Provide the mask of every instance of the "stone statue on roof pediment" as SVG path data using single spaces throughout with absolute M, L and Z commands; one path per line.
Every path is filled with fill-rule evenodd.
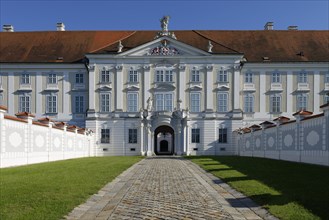
M 168 27 L 170 16 L 164 16 L 162 17 L 164 18 L 160 19 L 161 27 L 163 32 L 168 32 Z

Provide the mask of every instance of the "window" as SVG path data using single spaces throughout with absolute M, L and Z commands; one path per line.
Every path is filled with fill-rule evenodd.
M 329 73 L 326 73 L 325 76 L 325 83 L 329 83 Z
M 83 73 L 76 73 L 75 76 L 75 83 L 78 84 L 83 84 L 84 82 L 84 77 Z
M 138 82 L 138 74 L 137 70 L 130 70 L 129 73 L 129 82 Z
M 228 94 L 226 93 L 218 93 L 218 106 L 217 111 L 220 112 L 227 112 L 228 108 Z
M 3 105 L 3 95 L 4 94 L 0 93 L 0 105 Z
M 172 70 L 157 70 L 156 73 L 156 79 L 155 77 L 156 82 L 173 82 L 173 77 Z
M 253 83 L 253 73 L 249 72 L 245 73 L 245 83 Z
M 164 93 L 158 93 L 160 94 L 155 94 L 155 107 L 156 111 L 172 111 L 173 107 L 173 96 L 172 94 Z
M 127 96 L 127 111 L 130 112 L 137 112 L 138 110 L 138 94 L 136 93 L 128 93 Z
M 270 97 L 271 101 L 270 99 L 271 106 L 270 111 L 274 113 L 278 113 L 281 112 L 281 96 L 279 95 L 273 95 Z
M 274 83 L 280 83 L 281 82 L 280 77 L 281 74 L 278 72 L 273 72 L 272 75 L 271 82 Z
M 200 93 L 191 93 L 190 96 L 190 108 L 191 112 L 200 112 Z
M 101 129 L 101 143 L 110 143 L 110 129 Z
M 19 97 L 19 111 L 22 112 L 31 112 L 30 109 L 31 111 L 30 107 L 31 105 L 30 100 L 31 102 L 31 97 L 28 95 L 23 95 Z
M 221 70 L 218 72 L 218 76 L 217 81 L 220 82 L 228 82 L 228 74 L 227 70 Z
M 219 131 L 219 136 L 218 143 L 227 143 L 227 128 L 220 128 Z
M 80 96 L 82 95 L 78 96 L 75 96 L 75 113 L 83 113 L 84 111 L 84 96 Z
M 191 82 L 200 82 L 200 79 L 199 70 L 192 70 L 191 73 Z
M 307 83 L 307 72 L 300 72 L 298 76 L 298 83 Z
M 329 103 L 329 94 L 325 94 L 327 95 L 324 95 L 324 101 L 325 105 L 327 103 Z
M 129 129 L 128 134 L 129 135 L 128 139 L 128 143 L 136 144 L 137 142 L 137 129 Z
M 21 76 L 21 84 L 30 84 L 30 74 L 26 73 L 23 73 Z
M 255 112 L 254 111 L 254 96 L 251 94 L 246 94 L 244 97 L 244 112 L 249 113 Z
M 50 84 L 57 84 L 57 75 L 53 73 L 51 73 L 48 75 L 48 79 L 47 83 Z
M 100 99 L 101 109 L 100 107 L 101 112 L 110 112 L 110 104 L 111 100 L 110 97 L 110 93 L 102 93 L 104 94 L 100 94 Z
M 47 95 L 46 97 L 46 101 L 47 105 L 46 110 L 47 113 L 57 113 L 57 96 L 55 95 Z
M 306 110 L 307 108 L 307 94 L 300 94 L 298 95 L 297 96 L 297 111 L 302 110 Z
M 110 75 L 110 71 L 108 70 L 102 70 L 101 73 L 101 82 L 103 83 L 107 83 L 111 82 Z
M 193 128 L 191 131 L 191 135 L 192 133 L 191 138 L 192 138 L 191 142 L 194 143 L 200 143 L 200 129 L 196 128 Z

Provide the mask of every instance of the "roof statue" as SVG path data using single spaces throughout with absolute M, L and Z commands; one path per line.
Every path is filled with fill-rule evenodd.
M 164 32 L 168 32 L 168 26 L 170 17 L 169 16 L 165 16 L 160 20 L 162 31 Z

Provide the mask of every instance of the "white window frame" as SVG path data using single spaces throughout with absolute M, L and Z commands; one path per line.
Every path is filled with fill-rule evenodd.
M 83 84 L 84 82 L 84 74 L 79 72 L 77 73 L 75 73 L 75 84 Z
M 55 73 L 49 73 L 47 79 L 47 84 L 57 84 L 57 74 Z
M 103 83 L 111 83 L 111 74 L 110 70 L 106 69 L 102 69 L 101 71 L 100 78 L 100 82 Z
M 111 130 L 108 128 L 101 128 L 100 134 L 101 138 L 100 136 L 100 141 L 102 144 L 106 144 L 111 142 Z
M 154 94 L 155 104 L 155 110 L 158 111 L 169 111 L 169 112 L 173 111 L 173 103 L 174 95 L 175 94 L 166 92 L 167 93 L 156 93 Z M 165 98 L 168 97 L 171 96 L 171 102 L 169 103 L 170 100 Z M 157 97 L 161 97 L 162 95 L 162 98 L 160 99 Z
M 282 96 L 279 94 L 275 94 L 270 96 L 270 112 L 273 113 L 281 113 L 282 111 Z
M 200 73 L 198 69 L 192 69 L 191 72 L 191 82 L 200 82 Z
M 174 79 L 173 72 L 172 68 L 160 68 L 155 70 L 155 82 L 174 82 Z
M 298 83 L 308 83 L 308 73 L 306 71 L 302 71 L 298 73 Z
M 218 71 L 217 78 L 217 82 L 223 83 L 227 83 L 228 81 L 228 71 L 223 69 L 222 69 Z
M 244 82 L 247 83 L 253 83 L 253 73 L 251 72 L 246 72 L 244 78 Z
M 100 100 L 99 105 L 100 103 L 100 112 L 105 113 L 111 112 L 111 93 L 109 92 L 105 93 L 100 93 L 99 100 Z M 103 100 L 104 99 L 106 100 Z
M 136 128 L 129 128 L 128 131 L 128 143 L 131 144 L 137 144 L 138 142 L 138 129 Z
M 31 94 L 22 94 L 20 95 L 19 96 L 19 112 L 31 112 Z
M 78 95 L 74 96 L 74 102 L 75 106 L 74 107 L 75 113 L 84 113 L 85 106 L 84 102 L 85 104 L 85 97 L 82 95 Z
M 191 92 L 190 95 L 190 111 L 193 112 L 200 112 L 201 106 L 201 93 L 197 92 Z
M 247 113 L 253 113 L 254 111 L 254 95 L 252 94 L 245 94 L 244 97 L 244 112 Z
M 273 72 L 272 71 L 271 79 L 271 83 L 281 83 L 281 73 L 277 71 Z
M 49 94 L 47 95 L 46 96 L 46 113 L 55 114 L 58 112 L 58 95 L 56 94 Z
M 201 135 L 201 133 L 200 128 L 191 128 L 191 143 L 200 143 Z
M 227 112 L 229 108 L 228 103 L 229 96 L 227 92 L 218 92 L 217 95 L 217 112 Z M 222 98 L 225 97 L 224 99 L 219 99 Z
M 136 83 L 139 82 L 139 76 L 138 71 L 134 69 L 130 69 L 128 75 L 128 82 L 132 83 Z
M 29 85 L 31 84 L 31 78 L 30 80 L 31 76 L 29 73 L 22 73 L 21 77 L 20 84 Z
M 300 94 L 299 93 L 296 97 L 297 109 L 297 111 L 302 110 L 307 110 L 308 106 L 308 95 L 304 93 Z
M 130 112 L 138 112 L 138 102 L 139 104 L 138 93 L 136 92 L 128 92 L 127 95 L 127 111 Z

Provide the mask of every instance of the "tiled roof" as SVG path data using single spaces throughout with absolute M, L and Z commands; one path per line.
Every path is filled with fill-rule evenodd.
M 273 30 L 253 31 L 230 31 L 206 30 L 196 31 L 192 30 L 182 31 L 174 31 L 177 40 L 202 50 L 207 51 L 208 41 L 211 40 L 213 47 L 212 52 L 215 54 L 244 54 L 248 62 L 292 62 L 315 61 L 329 61 L 329 31 L 301 31 L 295 30 L 277 31 Z M 66 63 L 79 62 L 89 53 L 116 53 L 119 40 L 121 40 L 124 47 L 123 52 L 148 42 L 152 41 L 158 31 L 49 31 L 47 32 L 0 32 L 0 62 L 9 62 Z M 268 60 L 264 61 L 263 57 L 268 57 Z

